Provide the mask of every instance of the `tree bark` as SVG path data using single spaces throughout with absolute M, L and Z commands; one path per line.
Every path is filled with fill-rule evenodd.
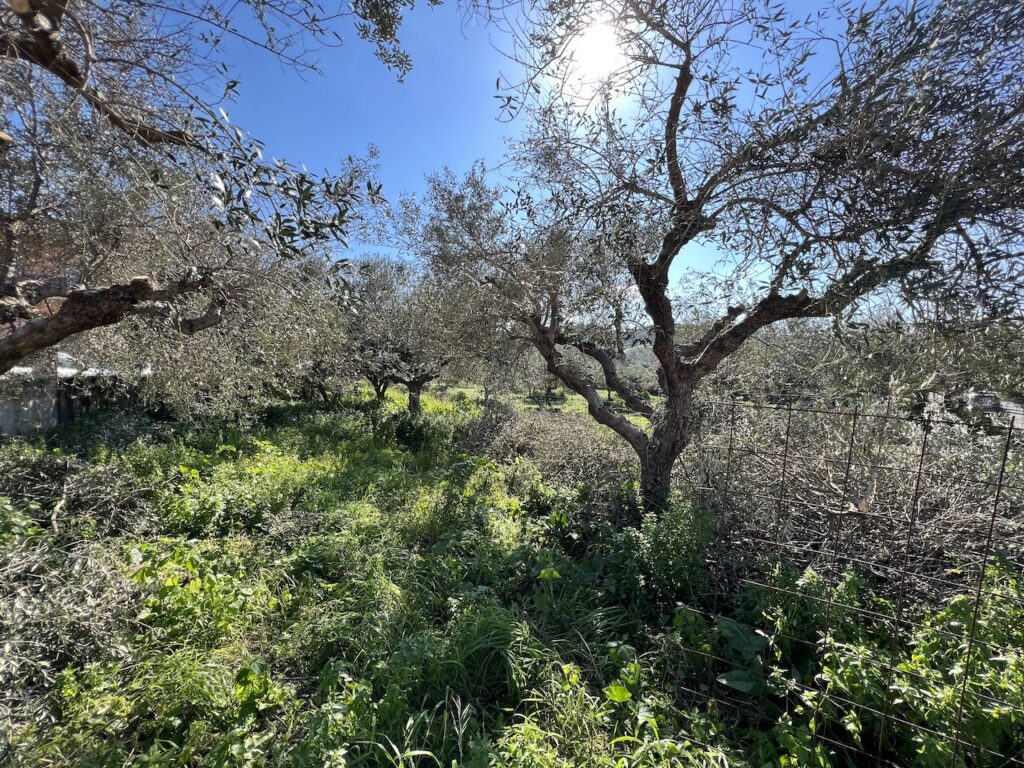
M 417 414 L 421 413 L 421 395 L 423 384 L 418 382 L 407 383 L 408 395 L 408 410 L 410 414 Z
M 0 337 L 0 374 L 9 370 L 31 354 L 53 346 L 67 338 L 81 332 L 115 324 L 130 315 L 175 315 L 173 302 L 176 298 L 208 289 L 212 284 L 212 276 L 191 269 L 179 281 L 164 288 L 159 287 L 148 277 L 137 277 L 126 283 L 99 288 L 73 290 L 63 294 L 64 301 L 52 315 L 31 319 L 8 334 Z M 218 324 L 222 317 L 223 304 L 219 299 L 214 301 L 201 317 L 188 319 L 175 319 L 178 330 L 189 335 Z
M 645 511 L 657 514 L 666 508 L 670 499 L 672 470 L 678 458 L 691 441 L 694 426 L 693 395 L 698 382 L 684 378 L 681 386 L 666 401 L 663 410 L 652 417 L 653 429 L 646 447 L 637 450 L 641 465 L 640 492 Z
M 616 303 L 614 310 L 615 357 L 619 360 L 624 359 L 625 355 L 624 328 L 624 313 L 621 304 Z
M 658 452 L 641 457 L 640 492 L 642 504 L 645 511 L 658 514 L 667 508 L 671 493 L 671 472 L 674 459 L 668 460 Z
M 379 402 L 383 402 L 389 387 L 389 382 L 385 380 L 370 379 L 371 385 L 374 391 L 376 400 Z

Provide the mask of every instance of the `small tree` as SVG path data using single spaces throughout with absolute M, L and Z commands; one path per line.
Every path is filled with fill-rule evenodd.
M 842 6 L 832 15 L 794 21 L 781 10 L 755 2 L 727 2 L 573 0 L 542 5 L 531 17 L 523 49 L 531 77 L 506 103 L 527 110 L 532 127 L 515 154 L 525 177 L 514 198 L 490 187 L 480 167 L 460 181 L 449 174 L 434 178 L 424 238 L 435 264 L 476 279 L 543 356 L 549 372 L 586 399 L 590 415 L 629 442 L 641 461 L 640 487 L 647 506 L 658 510 L 669 494 L 671 469 L 695 430 L 695 394 L 703 381 L 760 330 L 780 321 L 801 318 L 848 319 L 875 296 L 945 305 L 981 317 L 1020 315 L 1024 196 L 1024 5 L 991 0 L 968 4 L 942 0 L 902 8 L 892 3 L 864 10 Z M 615 314 L 594 323 L 590 275 L 609 270 L 630 283 L 658 369 L 661 397 L 652 401 L 622 380 L 618 351 L 607 336 Z M 718 283 L 719 316 L 693 335 L 686 334 L 669 291 L 670 269 L 682 253 L 713 254 L 728 277 Z M 615 26 L 623 65 L 589 95 L 574 87 L 573 42 L 596 22 Z M 566 362 L 569 348 L 593 360 L 609 389 L 650 424 L 647 429 L 607 405 L 596 386 Z
M 354 345 L 359 368 L 370 383 L 378 400 L 382 400 L 391 384 L 401 384 L 407 388 L 409 413 L 420 413 L 422 388 L 440 377 L 444 368 L 454 359 L 454 346 L 446 326 L 451 320 L 455 297 L 435 281 L 432 276 L 412 264 L 385 258 L 379 258 L 361 263 L 353 285 L 354 299 L 348 333 Z

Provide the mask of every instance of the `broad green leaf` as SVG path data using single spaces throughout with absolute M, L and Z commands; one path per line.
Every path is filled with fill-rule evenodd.
M 764 650 L 767 639 L 763 636 L 731 619 L 719 617 L 717 623 L 718 628 L 730 648 L 735 651 L 746 660 L 751 660 Z
M 607 699 L 615 703 L 624 703 L 632 698 L 632 693 L 624 686 L 618 683 L 613 683 L 605 688 L 604 692 Z
M 733 670 L 718 676 L 717 682 L 726 686 L 745 693 L 754 693 L 760 686 L 762 682 L 759 677 L 749 670 Z

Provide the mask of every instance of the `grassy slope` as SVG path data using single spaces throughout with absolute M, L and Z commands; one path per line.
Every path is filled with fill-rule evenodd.
M 285 406 L 251 430 L 178 430 L 143 441 L 122 441 L 94 421 L 43 446 L 6 448 L 7 464 L 40 472 L 74 466 L 79 482 L 120 489 L 97 496 L 75 492 L 53 533 L 46 506 L 0 505 L 0 542 L 12 584 L 51 580 L 59 589 L 25 590 L 20 604 L 6 600 L 0 626 L 13 636 L 2 671 L 13 730 L 8 757 L 14 765 L 285 765 L 636 766 L 848 764 L 844 750 L 814 738 L 812 728 L 854 748 L 871 733 L 872 722 L 829 702 L 810 723 L 815 704 L 786 678 L 797 657 L 815 667 L 803 675 L 833 674 L 836 688 L 875 706 L 884 684 L 870 665 L 853 663 L 889 649 L 851 616 L 836 621 L 846 645 L 807 659 L 785 639 L 801 633 L 812 646 L 823 620 L 816 600 L 772 604 L 765 596 L 746 595 L 745 618 L 763 626 L 762 635 L 700 612 L 699 591 L 707 515 L 683 503 L 640 531 L 620 532 L 603 523 L 574 494 L 554 491 L 524 462 L 505 467 L 456 451 L 457 435 L 475 415 L 465 399 L 453 406 L 429 398 L 423 422 L 358 401 L 333 414 Z M 986 692 L 1021 698 L 1020 653 L 993 668 Z M 949 760 L 942 744 L 915 744 L 912 732 L 891 728 L 892 754 Z M 1003 749 L 1009 730 L 979 707 L 968 712 L 994 748 Z M 955 713 L 926 697 L 906 714 L 938 728 Z M 739 696 L 739 708 L 696 708 L 702 693 Z M 788 586 L 820 601 L 823 585 L 779 572 Z M 929 634 L 937 666 L 957 647 Z M 955 692 L 958 681 L 937 679 L 927 695 Z M 770 719 L 755 722 L 748 714 L 758 700 Z M 932 617 L 937 627 L 963 618 L 955 613 Z M 850 579 L 844 601 L 860 600 Z M 1005 620 L 1010 602 L 990 609 Z M 1006 635 L 1003 647 L 1024 644 Z

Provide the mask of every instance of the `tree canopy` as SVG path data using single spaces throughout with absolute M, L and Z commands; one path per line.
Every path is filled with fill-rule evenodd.
M 116 324 L 131 316 L 162 317 L 187 335 L 212 327 L 253 281 L 249 279 L 314 254 L 336 262 L 359 206 L 380 192 L 364 161 L 355 159 L 327 174 L 315 174 L 281 160 L 264 157 L 261 144 L 231 122 L 226 108 L 240 85 L 232 76 L 231 53 L 249 46 L 296 69 L 313 69 L 317 47 L 340 44 L 344 28 L 373 43 L 379 58 L 401 76 L 412 64 L 396 38 L 403 10 L 412 7 L 409 1 L 325 5 L 307 0 L 235 3 L 229 12 L 213 1 L 173 3 L 13 0 L 0 11 L 0 100 L 0 172 L 7 192 L 0 220 L 3 238 L 0 256 L 0 322 L 11 327 L 0 339 L 0 371 L 85 330 Z
M 435 178 L 422 250 L 437 263 L 473 276 L 506 310 L 545 359 L 549 371 L 587 400 L 590 413 L 625 439 L 640 456 L 645 493 L 652 504 L 667 493 L 670 469 L 692 434 L 694 394 L 700 383 L 759 330 L 784 319 L 849 318 L 880 296 L 896 296 L 902 306 L 941 305 L 950 316 L 1020 317 L 1024 260 L 1020 256 L 1024 203 L 1024 10 L 1006 2 L 936 2 L 905 7 L 885 3 L 866 10 L 845 5 L 803 19 L 759 3 L 627 2 L 572 2 L 536 6 L 521 41 L 529 76 L 505 104 L 526 112 L 530 128 L 514 152 L 522 180 L 512 191 L 493 187 L 480 167 L 461 179 L 448 175 Z M 682 336 L 669 288 L 672 265 L 696 249 L 716 254 L 727 277 L 716 286 L 721 314 L 697 335 Z M 658 366 L 661 397 L 654 402 L 626 385 L 619 374 L 621 354 L 606 332 L 615 327 L 615 296 L 630 296 L 642 313 L 638 335 L 650 343 Z M 623 63 L 597 86 L 580 85 L 574 73 L 573 42 L 597 21 L 614 26 Z M 595 385 L 566 363 L 566 349 L 575 349 L 599 366 L 605 383 L 634 412 L 650 420 L 646 429 L 604 403 Z

